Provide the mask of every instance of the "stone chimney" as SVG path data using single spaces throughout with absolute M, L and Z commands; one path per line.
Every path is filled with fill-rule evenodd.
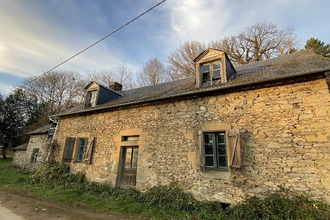
M 109 82 L 109 88 L 115 91 L 122 91 L 122 85 L 119 83 L 115 82 L 111 82 L 110 84 Z

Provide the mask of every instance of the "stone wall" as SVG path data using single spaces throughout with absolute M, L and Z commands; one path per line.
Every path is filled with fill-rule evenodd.
M 198 199 L 216 200 L 227 203 L 236 203 L 251 196 L 264 196 L 283 187 L 301 193 L 306 193 L 315 198 L 324 198 L 330 203 L 330 168 L 329 164 L 330 118 L 330 97 L 328 87 L 324 78 L 316 80 L 229 93 L 220 93 L 210 96 L 117 110 L 90 115 L 61 118 L 59 123 L 56 137 L 58 148 L 55 155 L 58 161 L 61 161 L 66 137 L 95 137 L 96 141 L 92 158 L 92 164 L 71 162 L 72 172 L 85 172 L 88 179 L 95 181 L 109 183 L 115 186 L 118 173 L 118 168 L 122 136 L 140 135 L 137 183 L 137 189 L 144 190 L 156 185 L 168 184 L 172 181 L 177 181 L 188 191 L 192 192 Z M 242 153 L 242 168 L 228 171 L 200 171 L 199 164 L 198 130 L 227 130 L 234 127 L 240 130 Z
M 46 159 L 50 142 L 51 141 L 47 139 L 47 134 L 34 134 L 30 136 L 28 145 L 26 150 L 22 151 L 23 150 L 16 150 L 13 160 L 13 165 L 33 170 L 34 169 L 38 168 Z M 39 152 L 37 162 L 31 162 L 32 155 L 33 153 L 33 149 L 39 149 Z
M 26 150 L 16 150 L 13 157 L 12 163 L 13 165 L 18 167 L 22 167 L 22 168 L 26 166 L 27 162 L 26 161 Z
M 26 153 L 27 161 L 27 167 L 30 169 L 35 169 L 39 167 L 46 159 L 49 147 L 50 140 L 47 139 L 47 134 L 34 134 L 30 136 L 29 142 Z M 33 149 L 39 149 L 38 157 L 37 162 L 32 163 L 31 160 Z

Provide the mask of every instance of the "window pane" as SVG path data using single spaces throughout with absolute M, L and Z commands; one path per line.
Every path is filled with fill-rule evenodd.
M 219 156 L 219 164 L 218 162 L 219 166 L 220 167 L 226 167 L 227 166 L 226 161 L 226 156 Z
M 84 158 L 84 155 L 87 143 L 87 139 L 83 138 L 81 138 L 80 140 L 79 138 L 79 143 L 77 157 L 77 161 L 81 162 Z
M 96 103 L 96 99 L 97 91 L 92 91 L 91 104 L 93 106 L 95 106 Z
M 215 154 L 213 152 L 213 146 L 208 144 L 206 144 L 205 147 L 205 154 L 211 155 Z
M 224 145 L 218 145 L 218 151 L 219 155 L 224 155 L 225 157 L 226 153 L 226 150 Z
M 218 61 L 217 63 L 213 63 L 213 70 L 215 70 L 220 69 L 220 64 Z
M 212 144 L 212 135 L 208 133 L 205 133 L 204 136 L 204 143 L 207 144 Z
M 213 79 L 219 79 L 220 77 L 220 70 L 215 70 L 217 71 L 213 71 Z
M 203 77 L 202 81 L 203 83 L 211 81 L 210 80 L 210 73 L 208 72 L 204 73 L 203 72 Z
M 83 154 L 82 153 L 78 153 L 77 157 L 77 161 L 82 161 L 83 157 Z
M 210 70 L 210 65 L 208 64 L 202 65 L 202 69 L 201 67 L 203 74 L 205 72 L 209 72 Z
M 131 168 L 132 151 L 132 148 L 127 148 L 126 151 L 125 166 L 123 167 L 127 168 Z
M 214 167 L 213 158 L 213 156 L 206 156 L 205 159 L 205 166 L 210 167 Z
M 217 135 L 218 139 L 218 144 L 225 144 L 225 134 L 224 133 L 220 133 Z
M 33 163 L 37 162 L 38 158 L 39 150 L 39 148 L 37 148 L 33 149 L 33 150 L 31 158 L 31 163 Z
M 133 149 L 133 153 L 132 157 L 133 155 L 132 162 L 132 168 L 137 168 L 138 158 L 138 150 L 139 149 L 135 148 Z

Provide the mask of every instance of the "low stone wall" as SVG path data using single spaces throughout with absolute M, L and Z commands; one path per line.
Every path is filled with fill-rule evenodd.
M 281 188 L 289 189 L 299 193 L 306 193 L 314 198 L 324 198 L 330 203 L 330 168 L 329 164 L 330 118 L 330 97 L 328 87 L 324 79 L 309 81 L 223 94 L 219 93 L 210 96 L 131 108 L 89 115 L 62 118 L 58 124 L 56 139 L 58 143 L 58 148 L 56 152 L 56 160 L 61 161 L 66 137 L 81 137 L 90 138 L 95 137 L 95 145 L 91 164 L 71 162 L 72 172 L 84 172 L 90 180 L 109 183 L 115 186 L 118 173 L 118 167 L 123 136 L 140 135 L 137 182 L 137 188 L 143 191 L 153 186 L 168 184 L 173 181 L 177 181 L 188 191 L 192 192 L 197 199 L 215 200 L 227 203 L 236 203 L 252 196 L 264 196 Z M 242 168 L 228 171 L 200 171 L 199 166 L 198 130 L 225 130 L 229 127 L 239 129 L 241 138 L 242 154 Z
M 24 168 L 25 167 L 27 163 L 26 162 L 26 150 L 16 150 L 13 157 L 12 164 L 15 166 Z

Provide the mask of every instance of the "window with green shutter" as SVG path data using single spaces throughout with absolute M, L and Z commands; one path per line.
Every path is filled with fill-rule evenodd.
M 226 136 L 225 132 L 212 132 L 208 133 L 204 133 L 203 136 L 204 155 L 205 159 L 204 161 L 205 165 L 205 169 L 207 169 L 228 170 L 228 162 L 226 148 Z
M 87 144 L 87 140 L 89 139 L 85 138 L 81 138 L 80 137 L 79 142 L 77 153 L 76 161 L 78 162 L 82 162 L 84 159 L 84 155 L 86 150 Z

